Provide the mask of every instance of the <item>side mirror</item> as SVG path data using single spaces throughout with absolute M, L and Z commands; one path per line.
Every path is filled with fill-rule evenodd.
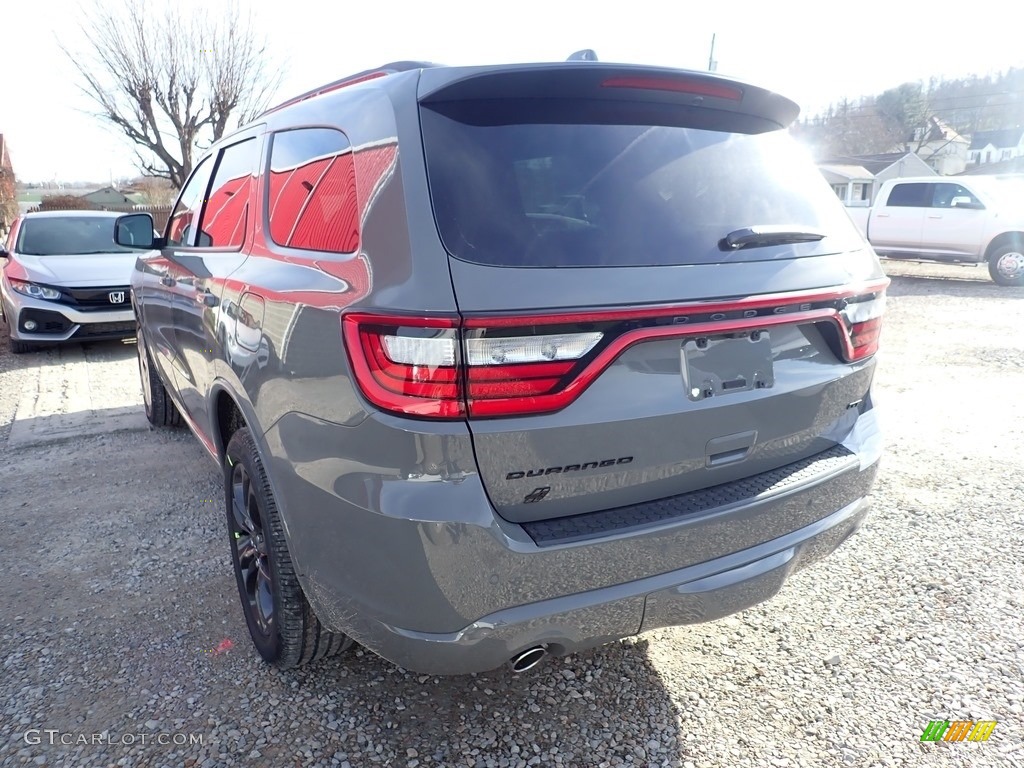
M 950 205 L 955 208 L 976 209 L 981 209 L 984 207 L 979 203 L 974 202 L 970 196 L 957 196 L 952 198 Z
M 0 258 L 9 258 L 10 254 L 6 247 L 0 244 Z
M 162 238 L 155 236 L 153 217 L 148 213 L 136 213 L 119 217 L 115 220 L 114 233 L 114 239 L 116 244 L 127 247 L 146 250 L 163 247 Z

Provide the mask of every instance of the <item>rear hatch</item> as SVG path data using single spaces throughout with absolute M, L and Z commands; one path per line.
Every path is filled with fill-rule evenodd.
M 876 259 L 819 173 L 782 128 L 798 114 L 794 103 L 760 89 L 704 74 L 576 62 L 570 64 L 482 70 L 425 69 L 420 84 L 420 117 L 429 187 L 438 231 L 446 250 L 461 318 L 431 332 L 457 340 L 426 364 L 455 368 L 450 387 L 461 389 L 463 403 L 437 415 L 467 415 L 481 476 L 497 512 L 510 521 L 527 522 L 636 504 L 737 480 L 798 461 L 834 446 L 852 427 L 869 387 L 885 282 Z M 385 363 L 416 363 L 414 349 L 396 340 L 383 345 Z

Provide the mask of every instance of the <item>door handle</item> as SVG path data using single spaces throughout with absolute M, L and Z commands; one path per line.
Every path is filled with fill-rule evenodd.
M 928 214 L 927 218 L 934 219 L 941 219 L 944 217 L 940 214 Z
M 160 279 L 160 283 L 165 286 L 169 287 L 173 287 L 176 281 L 172 278 L 168 276 L 162 276 Z
M 216 296 L 208 290 L 197 290 L 197 301 L 208 307 L 212 308 L 217 306 L 219 302 Z

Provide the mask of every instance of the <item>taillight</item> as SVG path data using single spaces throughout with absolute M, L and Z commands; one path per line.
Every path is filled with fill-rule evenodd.
M 406 317 L 356 313 L 342 316 L 343 332 L 356 383 L 369 401 L 387 411 L 411 416 L 454 419 L 530 415 L 553 412 L 569 405 L 629 346 L 651 340 L 736 333 L 793 324 L 820 324 L 839 331 L 835 352 L 850 362 L 862 360 L 877 352 L 887 281 L 853 286 L 669 306 L 594 311 L 553 315 L 473 317 Z
M 528 335 L 505 329 L 469 328 L 464 333 L 468 409 L 471 416 L 501 416 L 547 412 L 563 407 L 568 402 L 563 395 L 569 376 L 580 361 L 586 358 L 602 339 L 602 332 L 586 332 L 540 333 Z
M 840 316 L 850 344 L 848 355 L 852 361 L 861 360 L 877 352 L 885 303 L 885 293 L 882 289 L 875 292 L 851 297 L 845 300 Z
M 645 90 L 659 90 L 725 99 L 735 101 L 741 101 L 744 93 L 739 88 L 716 82 L 683 78 L 645 77 L 630 76 L 609 78 L 602 82 L 602 87 L 627 88 Z
M 455 318 L 400 318 L 358 314 L 344 316 L 344 335 L 357 381 L 366 398 L 383 409 L 408 415 L 441 418 L 460 418 L 466 416 L 496 416 L 546 412 L 563 407 L 569 401 L 560 396 L 573 369 L 593 351 L 603 337 L 601 332 L 516 334 L 514 330 L 473 328 L 459 332 Z
M 343 320 L 343 331 L 355 377 L 363 393 L 371 402 L 385 410 L 409 415 L 442 418 L 459 418 L 465 415 L 458 364 L 459 356 L 457 320 L 445 318 L 387 318 L 370 315 L 346 315 Z

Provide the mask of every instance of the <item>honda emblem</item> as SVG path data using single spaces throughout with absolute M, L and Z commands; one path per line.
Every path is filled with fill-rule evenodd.
M 109 293 L 108 296 L 110 303 L 115 304 L 119 304 L 124 302 L 125 298 L 125 291 L 115 291 Z

